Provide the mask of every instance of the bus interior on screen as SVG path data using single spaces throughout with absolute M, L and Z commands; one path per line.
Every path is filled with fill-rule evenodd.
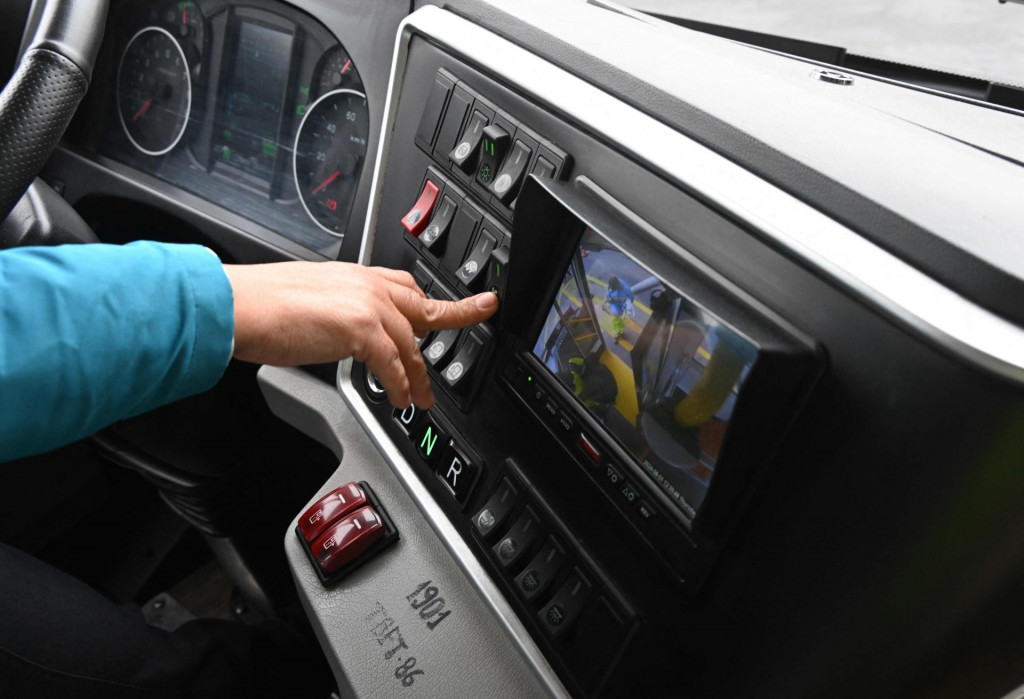
M 534 354 L 639 462 L 642 467 L 689 517 L 695 515 L 709 487 L 741 387 L 758 355 L 753 344 L 699 308 L 591 229 L 587 230 L 559 289 L 533 349 Z

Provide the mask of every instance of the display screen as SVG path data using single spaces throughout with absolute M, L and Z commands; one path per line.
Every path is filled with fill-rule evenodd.
M 690 517 L 696 514 L 712 481 L 739 393 L 757 357 L 756 347 L 658 278 L 596 232 L 587 230 L 575 254 L 532 351 L 544 365 L 636 460 L 645 473 Z
M 263 180 L 269 181 L 272 176 L 279 146 L 278 137 L 282 107 L 286 92 L 291 61 L 293 34 L 250 21 L 240 21 L 237 30 L 237 43 L 219 123 L 214 135 L 214 155 L 220 162 L 232 165 Z

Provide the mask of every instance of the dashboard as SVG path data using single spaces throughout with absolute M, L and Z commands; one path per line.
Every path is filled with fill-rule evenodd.
M 160 192 L 185 192 L 231 215 L 249 230 L 260 230 L 259 238 L 296 256 L 323 259 L 354 257 L 364 218 L 356 212 L 365 197 L 364 173 L 377 137 L 370 120 L 383 105 L 369 100 L 357 58 L 317 18 L 291 5 L 259 1 L 243 3 L 217 2 L 115 3 L 92 91 L 84 108 L 98 117 L 75 125 L 72 138 L 89 151 L 153 178 Z M 366 37 L 356 37 L 359 49 Z
M 344 696 L 915 696 L 1002 695 L 1024 682 L 1019 594 L 1020 464 L 1024 462 L 1024 257 L 1018 234 L 1024 173 L 1012 152 L 993 154 L 992 133 L 1021 134 L 1021 114 L 857 74 L 844 86 L 818 79 L 822 65 L 698 34 L 604 3 L 454 1 L 443 3 L 200 0 L 170 3 L 114 3 L 92 90 L 45 174 L 102 234 L 115 239 L 133 205 L 185 223 L 227 260 L 338 259 L 407 270 L 429 297 L 450 300 L 491 289 L 502 299 L 499 314 L 477 327 L 419 338 L 438 401 L 430 411 L 393 409 L 375 377 L 356 361 L 314 370 L 263 367 L 258 374 L 264 398 L 278 416 L 334 451 L 340 465 L 281 536 L 299 597 Z M 344 575 L 325 573 L 306 517 L 352 482 L 367 484 L 367 496 L 387 517 L 387 539 Z

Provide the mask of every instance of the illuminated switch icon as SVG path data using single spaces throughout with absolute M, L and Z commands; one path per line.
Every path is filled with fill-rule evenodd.
M 547 622 L 552 626 L 560 626 L 565 621 L 566 615 L 565 610 L 557 603 L 551 605 L 548 609 L 546 616 Z
M 479 269 L 478 263 L 474 260 L 470 260 L 460 269 L 459 276 L 465 280 L 473 279 Z
M 447 380 L 451 382 L 457 381 L 462 375 L 464 370 L 464 366 L 461 362 L 455 361 L 447 368 L 444 375 Z
M 508 132 L 497 124 L 490 124 L 483 131 L 479 152 L 479 164 L 476 175 L 476 181 L 485 187 L 489 185 L 499 169 L 509 145 L 510 136 Z
M 436 224 L 430 224 L 421 236 L 421 242 L 428 245 L 436 241 L 440 236 L 440 227 Z
M 476 524 L 478 529 L 485 532 L 490 530 L 496 522 L 495 516 L 492 510 L 488 509 L 485 509 L 479 513 L 476 520 Z
M 472 151 L 472 147 L 468 141 L 464 141 L 458 145 L 454 152 L 454 159 L 465 160 Z
M 420 449 L 423 450 L 427 458 L 431 457 L 436 445 L 438 435 L 432 431 L 432 427 L 428 426 L 420 443 Z
M 455 329 L 449 329 L 438 332 L 427 348 L 424 352 L 424 356 L 429 365 L 437 369 L 443 367 L 450 359 L 458 340 L 461 330 Z
M 512 177 L 507 174 L 502 174 L 494 181 L 493 190 L 499 194 L 504 194 L 511 188 L 512 182 Z
M 450 437 L 437 423 L 435 419 L 428 413 L 424 422 L 417 434 L 415 442 L 417 450 L 422 459 L 429 464 L 434 465 L 439 459 L 443 451 L 448 445 Z
M 487 276 L 484 271 L 489 265 L 491 253 L 497 245 L 499 238 L 485 225 L 469 254 L 464 260 L 456 275 L 461 282 L 474 292 L 480 291 Z
M 429 179 L 424 182 L 423 190 L 415 203 L 408 213 L 403 217 L 401 222 L 404 228 L 414 237 L 420 236 L 432 213 L 440 191 L 439 187 Z
M 415 438 L 417 428 L 419 424 L 421 416 L 421 411 L 415 405 L 411 405 L 403 409 L 396 408 L 393 412 L 393 419 L 399 426 L 411 439 Z

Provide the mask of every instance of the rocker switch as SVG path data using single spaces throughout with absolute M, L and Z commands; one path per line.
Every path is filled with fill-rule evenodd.
M 310 507 L 299 519 L 298 525 L 306 542 L 311 544 L 328 527 L 339 519 L 368 504 L 366 496 L 361 487 L 356 482 L 350 482 L 333 490 Z
M 478 148 L 485 128 L 488 124 L 488 117 L 475 109 L 459 142 L 449 155 L 449 159 L 467 174 L 472 172 L 477 160 Z
M 457 278 L 473 292 L 479 292 L 486 278 L 485 270 L 488 266 L 490 255 L 497 244 L 497 238 L 488 230 L 482 227 L 480 235 L 470 253 L 456 274 Z
M 402 219 L 402 225 L 413 237 L 419 237 L 429 221 L 439 194 L 439 187 L 429 179 L 425 181 L 423 190 L 413 207 Z
M 386 531 L 383 521 L 372 506 L 365 506 L 345 517 L 326 530 L 312 545 L 312 553 L 319 566 L 324 573 L 330 574 L 351 562 L 383 537 Z

